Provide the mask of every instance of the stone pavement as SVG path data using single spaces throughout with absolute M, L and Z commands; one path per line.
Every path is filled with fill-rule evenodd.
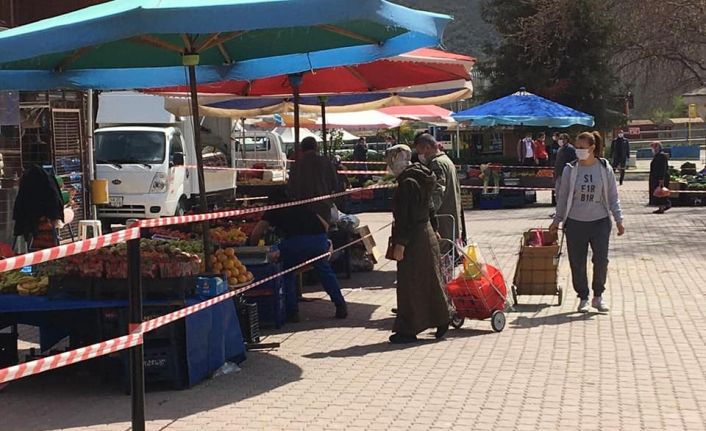
M 467 321 L 463 329 L 450 331 L 446 340 L 435 343 L 429 333 L 419 345 L 393 346 L 386 343 L 393 317 L 389 309 L 395 305 L 394 266 L 382 261 L 375 273 L 359 274 L 344 283 L 352 317 L 342 323 L 329 319 L 334 309 L 327 300 L 302 303 L 302 322 L 268 334 L 267 342 L 281 341 L 281 348 L 249 354 L 241 372 L 216 378 L 185 391 L 147 393 L 149 430 L 417 430 L 440 429 L 477 430 L 641 430 L 706 430 L 706 314 L 703 307 L 706 290 L 706 220 L 703 208 L 676 208 L 660 217 L 642 204 L 647 198 L 645 182 L 630 183 L 621 189 L 626 210 L 626 237 L 613 237 L 607 298 L 612 310 L 607 314 L 575 314 L 576 299 L 567 283 L 569 259 L 561 259 L 560 282 L 569 291 L 561 308 L 554 297 L 521 297 L 519 309 L 508 313 L 508 325 L 503 333 L 492 333 L 488 321 Z M 99 384 L 86 371 L 71 369 L 21 380 L 0 393 L 0 429 L 38 431 L 62 429 L 128 430 L 131 400 L 115 387 Z M 512 278 L 521 231 L 548 224 L 549 206 L 524 209 L 466 213 L 470 234 L 482 247 L 485 258 L 499 265 L 507 278 Z M 364 215 L 362 219 L 374 229 L 389 222 L 389 214 Z M 377 234 L 378 244 L 385 244 L 387 233 Z

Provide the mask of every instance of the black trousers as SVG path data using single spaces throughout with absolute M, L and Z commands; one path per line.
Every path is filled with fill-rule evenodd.
M 578 297 L 582 299 L 589 299 L 589 289 L 587 271 L 588 248 L 591 248 L 593 255 L 592 261 L 593 265 L 593 272 L 592 289 L 595 297 L 600 297 L 605 290 L 605 286 L 609 261 L 608 257 L 609 243 L 612 226 L 610 218 L 606 218 L 594 221 L 585 222 L 568 219 L 565 224 L 565 232 L 572 276 L 572 283 Z

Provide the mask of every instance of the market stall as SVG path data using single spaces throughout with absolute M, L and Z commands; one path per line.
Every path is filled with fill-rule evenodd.
M 472 196 L 470 207 L 484 209 L 517 208 L 528 204 L 536 202 L 536 191 L 530 189 L 554 189 L 553 169 L 549 167 L 543 168 L 530 168 L 504 167 L 500 165 L 487 164 L 476 167 L 462 167 L 466 177 L 460 180 L 462 186 L 471 186 L 466 189 L 466 193 Z
M 672 205 L 679 206 L 701 206 L 706 205 L 706 169 L 698 172 L 695 164 L 687 162 L 681 165 L 679 171 L 671 166 L 669 171 L 670 177 L 670 182 L 669 187 L 671 191 L 670 198 Z

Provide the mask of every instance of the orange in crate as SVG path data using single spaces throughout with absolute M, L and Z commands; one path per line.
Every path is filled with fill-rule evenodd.
M 461 317 L 476 319 L 483 319 L 490 318 L 496 310 L 502 311 L 505 307 L 505 302 L 507 295 L 507 290 L 504 278 L 500 270 L 490 265 L 485 264 L 483 267 L 483 273 L 477 279 L 466 278 L 462 275 L 451 281 L 447 286 L 447 290 L 456 309 L 457 314 Z

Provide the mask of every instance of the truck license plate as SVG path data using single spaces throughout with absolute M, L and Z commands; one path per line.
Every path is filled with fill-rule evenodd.
M 110 206 L 113 207 L 122 207 L 123 205 L 123 197 L 121 196 L 114 196 L 109 198 Z

